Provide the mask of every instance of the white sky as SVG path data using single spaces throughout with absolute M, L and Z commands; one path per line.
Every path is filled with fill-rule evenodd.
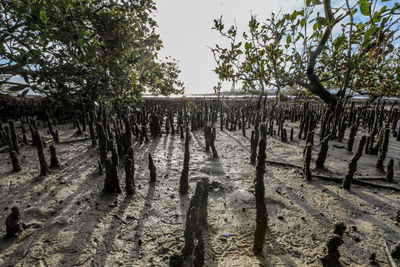
M 218 35 L 217 31 L 211 29 L 213 25 L 213 20 L 223 15 L 223 19 L 227 27 L 234 23 L 235 19 L 238 26 L 238 34 L 247 29 L 247 24 L 252 13 L 259 18 L 265 18 L 273 12 L 277 13 L 280 10 L 285 13 L 302 8 L 304 0 L 195 0 L 155 0 L 158 10 L 156 16 L 159 26 L 159 32 L 164 43 L 164 47 L 160 52 L 161 57 L 170 56 L 178 59 L 181 72 L 180 78 L 185 84 L 186 89 L 185 94 L 206 93 L 213 93 L 213 87 L 218 83 L 218 77 L 213 71 L 216 65 L 212 54 L 209 47 L 214 47 L 217 43 L 221 44 L 223 39 Z M 231 89 L 232 84 L 223 84 L 223 90 L 227 90 Z

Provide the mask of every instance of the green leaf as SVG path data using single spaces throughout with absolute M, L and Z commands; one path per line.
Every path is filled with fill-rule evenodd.
M 370 14 L 370 8 L 369 3 L 365 2 L 360 2 L 360 9 L 361 13 L 365 16 L 369 16 Z
M 311 0 L 306 0 L 306 6 L 309 6 L 311 4 Z
M 371 39 L 365 39 L 362 45 L 365 49 L 366 48 L 371 44 Z
M 288 35 L 286 40 L 287 44 L 290 44 L 291 40 L 291 35 Z
M 301 19 L 300 23 L 301 27 L 304 27 L 306 23 L 306 19 L 304 18 L 302 19 Z
M 295 19 L 297 15 L 297 11 L 295 9 L 292 14 L 291 13 L 290 17 L 293 21 Z
M 252 47 L 252 44 L 248 42 L 246 42 L 245 45 L 245 49 L 248 50 Z
M 43 10 L 41 10 L 40 13 L 40 18 L 42 22 L 46 24 L 48 22 L 48 18 L 45 11 Z
M 77 41 L 77 45 L 78 47 L 82 47 L 83 43 L 83 39 L 81 38 L 80 37 Z
M 322 17 L 317 17 L 316 20 L 318 24 L 323 25 L 328 25 L 329 22 L 326 18 Z
M 340 47 L 345 41 L 346 40 L 345 35 L 344 37 L 343 35 L 338 37 L 334 40 L 333 45 L 334 45 L 336 49 Z
M 380 26 L 381 27 L 383 28 L 389 20 L 391 18 L 387 17 L 384 17 L 386 18 L 383 18 L 381 23 Z
M 373 18 L 373 22 L 376 23 L 380 22 L 381 18 L 380 14 L 377 12 L 375 12 Z
M 365 32 L 364 37 L 365 40 L 368 39 L 376 32 L 377 28 L 375 25 L 373 25 Z

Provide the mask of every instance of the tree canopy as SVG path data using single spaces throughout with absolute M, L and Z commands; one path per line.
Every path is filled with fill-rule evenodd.
M 278 96 L 281 89 L 286 88 L 303 88 L 312 94 L 316 95 L 329 104 L 335 105 L 337 101 L 355 93 L 367 94 L 376 96 L 387 95 L 400 95 L 399 48 L 398 48 L 400 12 L 400 5 L 386 0 L 362 0 L 354 1 L 348 0 L 336 2 L 334 8 L 329 0 L 306 0 L 302 9 L 286 14 L 273 14 L 264 21 L 260 21 L 253 15 L 250 20 L 246 31 L 238 35 L 236 24 L 226 28 L 222 18 L 214 20 L 214 28 L 230 42 L 228 48 L 217 44 L 212 50 L 217 64 L 215 71 L 222 80 L 243 81 L 244 88 L 263 89 L 268 86 L 274 86 L 277 90 Z M 335 89 L 333 93 L 330 89 Z
M 163 43 L 156 32 L 157 24 L 154 19 L 155 3 L 151 0 L 55 0 L 51 1 L 41 0 L 2 0 L 0 4 L 0 85 L 8 91 L 27 93 L 29 89 L 43 94 L 62 99 L 78 94 L 83 97 L 93 100 L 101 99 L 109 101 L 121 98 L 125 100 L 137 100 L 143 92 L 162 94 L 183 93 L 184 87 L 178 78 L 179 70 L 175 61 L 170 59 L 159 60 L 157 54 Z

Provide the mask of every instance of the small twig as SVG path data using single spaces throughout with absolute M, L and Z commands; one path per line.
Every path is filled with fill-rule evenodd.
M 389 263 L 391 267 L 396 267 L 398 266 L 392 257 L 389 251 L 388 246 L 386 240 L 384 240 L 384 244 L 385 252 L 387 256 Z
M 150 238 L 150 239 L 145 241 L 145 242 L 142 243 L 141 247 L 145 247 L 148 243 L 157 239 L 159 237 L 152 237 L 154 238 Z
M 123 223 L 127 225 L 128 223 L 129 225 L 129 223 L 119 217 L 118 215 L 114 214 L 113 216 Z

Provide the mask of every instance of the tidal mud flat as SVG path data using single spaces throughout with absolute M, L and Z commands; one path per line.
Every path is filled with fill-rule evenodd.
M 200 100 L 183 104 L 179 101 L 149 101 L 143 108 L 128 116 L 131 127 L 126 125 L 122 114 L 114 118 L 106 114 L 93 119 L 93 124 L 106 118 L 107 146 L 106 156 L 111 160 L 115 153 L 120 155 L 116 167 L 121 192 L 104 193 L 107 165 L 102 163 L 103 173 L 99 174 L 100 144 L 93 145 L 88 125 L 78 136 L 76 127 L 82 122 L 80 118 L 63 121 L 51 115 L 52 125 L 58 132 L 59 143 L 54 138 L 44 118 L 37 130 L 42 137 L 46 163 L 50 166 L 50 145 L 54 146 L 61 167 L 50 168 L 43 176 L 37 149 L 29 132 L 25 145 L 20 122 L 16 121 L 16 133 L 19 152 L 17 156 L 21 170 L 14 173 L 9 146 L 4 144 L 0 153 L 1 235 L 6 237 L 6 219 L 17 206 L 21 216 L 21 229 L 15 237 L 0 240 L 0 266 L 168 266 L 181 263 L 188 266 L 199 257 L 196 251 L 202 242 L 203 266 L 320 266 L 326 256 L 326 243 L 331 236 L 335 223 L 342 222 L 345 228 L 341 236 L 342 243 L 338 248 L 340 262 L 345 266 L 390 266 L 389 252 L 400 240 L 399 212 L 400 208 L 399 177 L 400 142 L 397 138 L 399 113 L 396 105 L 377 103 L 368 107 L 362 103 L 347 106 L 338 120 L 326 118 L 330 114 L 320 102 L 312 102 L 308 104 L 288 102 L 276 106 L 268 101 L 263 112 L 255 112 L 255 103 L 243 101 L 221 104 L 214 100 L 204 103 Z M 257 123 L 266 127 L 265 173 L 263 177 L 266 209 L 268 222 L 261 254 L 256 257 L 253 250 L 256 225 L 255 171 L 258 158 L 251 164 L 255 141 L 255 131 Z M 207 181 L 207 224 L 201 227 L 201 241 L 195 237 L 193 252 L 188 255 L 183 252 L 187 243 L 187 220 L 197 183 Z M 129 147 L 133 148 L 134 193 L 126 192 L 126 151 L 120 152 L 126 131 L 132 127 Z M 350 190 L 343 189 L 342 184 L 363 135 L 375 139 L 373 143 L 367 141 L 357 162 Z M 179 193 L 184 164 L 186 141 L 189 154 L 187 175 L 189 187 L 187 193 Z M 329 134 L 328 147 L 323 168 L 316 168 L 323 141 Z M 151 181 L 149 166 L 149 153 L 155 168 L 155 180 Z M 310 180 L 304 170 L 307 153 L 311 156 L 309 163 Z M 212 142 L 217 155 L 205 149 Z M 393 181 L 388 180 L 389 168 L 392 163 Z M 209 138 L 215 128 L 215 141 Z M 380 160 L 385 168 L 377 168 Z

